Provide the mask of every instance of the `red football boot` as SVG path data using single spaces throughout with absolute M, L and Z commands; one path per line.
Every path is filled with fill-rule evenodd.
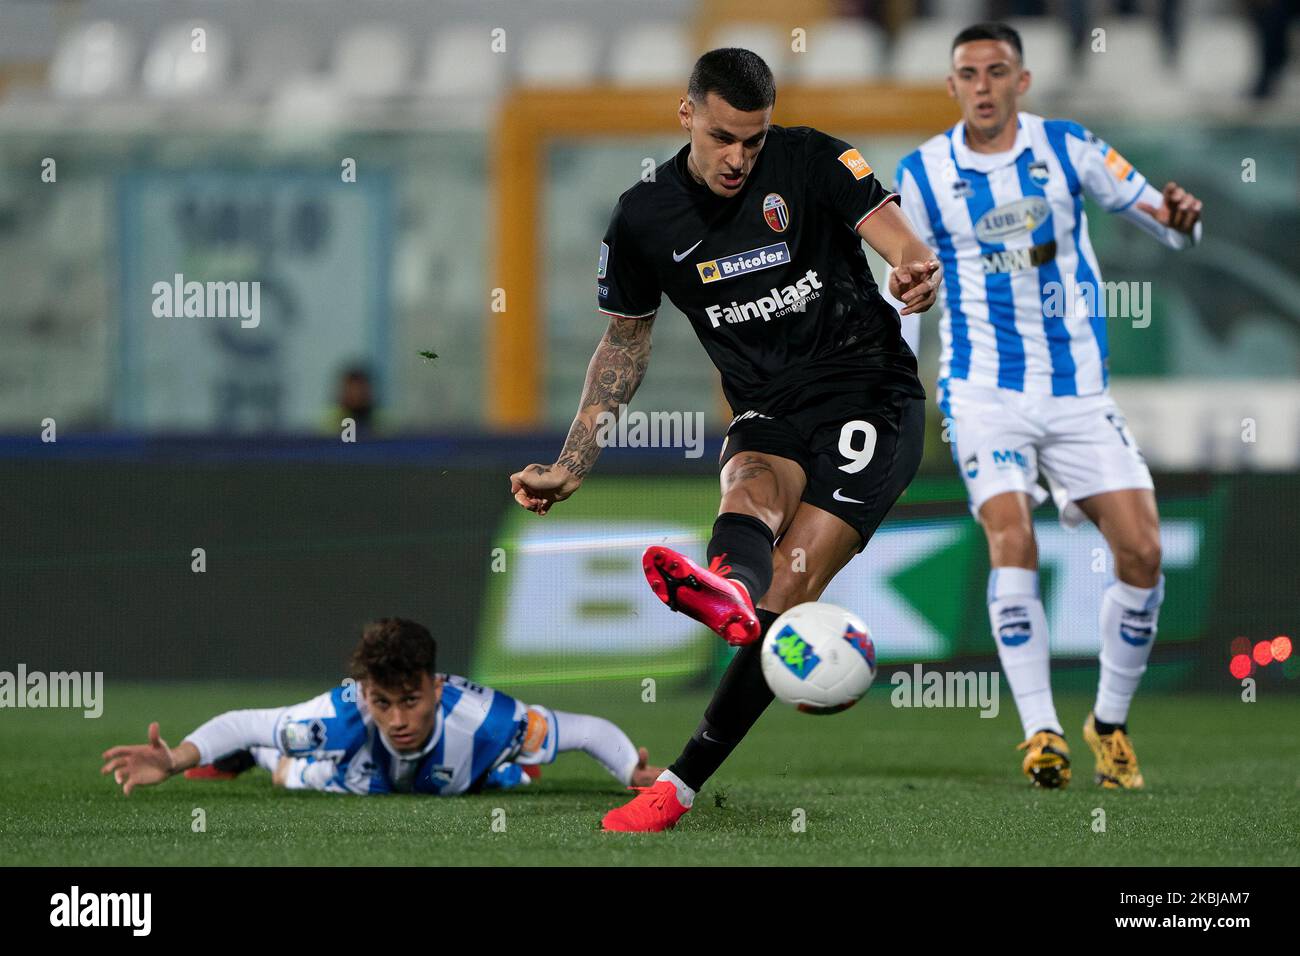
M 706 570 L 687 557 L 667 547 L 651 546 L 643 553 L 643 568 L 650 585 L 659 598 L 673 610 L 682 612 L 704 624 L 734 646 L 743 646 L 757 640 L 762 630 L 751 597 L 743 584 L 724 576 L 731 567 L 722 563 L 723 555 L 714 558 Z
M 228 780 L 235 779 L 239 774 L 227 771 L 221 771 L 209 764 L 190 768 L 184 771 L 184 778 L 191 780 L 199 779 Z
M 609 811 L 602 820 L 602 830 L 609 832 L 659 832 L 672 829 L 680 818 L 690 809 L 679 802 L 675 785 L 670 781 L 662 780 L 649 787 L 634 787 L 638 794 L 633 800 L 621 807 Z
M 201 765 L 188 769 L 184 773 L 184 778 L 193 780 L 197 779 L 230 780 L 235 778 L 256 764 L 249 750 L 235 752 L 222 757 L 210 764 Z

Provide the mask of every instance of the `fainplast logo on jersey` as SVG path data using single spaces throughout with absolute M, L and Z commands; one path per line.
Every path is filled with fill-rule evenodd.
M 756 318 L 762 318 L 765 322 L 805 308 L 807 302 L 818 297 L 823 286 L 815 270 L 809 270 L 797 282 L 778 289 L 773 287 L 768 295 L 751 301 L 742 303 L 734 301 L 727 305 L 710 305 L 705 311 L 713 327 L 718 328 L 724 322 L 730 324 L 743 323 Z

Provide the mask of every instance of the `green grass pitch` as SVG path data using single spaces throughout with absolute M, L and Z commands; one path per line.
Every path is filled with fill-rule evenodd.
M 1091 785 L 1092 762 L 1078 730 L 1091 699 L 1084 693 L 1057 696 L 1074 752 L 1075 780 L 1064 792 L 1034 792 L 1018 773 L 1018 725 L 1007 693 L 997 719 L 980 719 L 975 711 L 891 708 L 888 685 L 875 687 L 861 705 L 841 715 L 816 719 L 775 704 L 673 832 L 655 836 L 598 833 L 600 815 L 627 797 L 595 763 L 581 754 L 563 755 L 536 784 L 513 792 L 454 798 L 400 796 L 368 798 L 275 790 L 262 770 L 230 782 L 173 780 L 124 799 L 98 770 L 100 752 L 110 744 L 142 742 L 148 719 L 159 719 L 171 744 L 219 710 L 290 703 L 319 693 L 320 687 L 247 684 L 110 685 L 103 717 L 93 721 L 66 711 L 0 710 L 0 860 L 25 865 L 434 865 L 877 864 L 910 865 L 1295 865 L 1300 862 L 1300 736 L 1300 698 L 1272 696 L 1247 705 L 1233 696 L 1141 695 L 1130 720 L 1149 789 L 1139 793 L 1104 792 Z M 641 703 L 638 684 L 521 694 L 553 707 L 599 713 L 616 721 L 661 764 L 670 761 L 703 712 L 702 693 L 661 686 L 656 703 Z M 191 829 L 197 807 L 206 814 L 206 833 Z M 1094 832 L 1097 807 L 1105 811 L 1105 833 Z

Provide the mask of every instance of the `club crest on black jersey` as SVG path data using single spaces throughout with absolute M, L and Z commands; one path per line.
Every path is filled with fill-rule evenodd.
M 913 354 L 902 339 L 898 313 L 880 296 L 856 230 L 864 220 L 897 196 L 880 185 L 866 160 L 849 144 L 811 128 L 772 126 L 745 183 L 733 197 L 718 197 L 687 170 L 688 145 L 659 167 L 651 180 L 639 182 L 619 198 L 600 248 L 597 296 L 599 310 L 614 318 L 654 318 L 664 295 L 687 317 L 722 378 L 724 392 L 733 408 L 778 411 L 807 398 L 810 384 L 832 391 L 884 390 L 924 397 Z

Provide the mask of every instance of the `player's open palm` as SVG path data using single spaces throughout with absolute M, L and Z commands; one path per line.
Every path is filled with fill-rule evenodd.
M 905 305 L 900 311 L 900 315 L 918 314 L 926 311 L 935 303 L 942 278 L 938 262 L 932 259 L 924 261 L 902 262 L 890 272 L 888 283 L 891 295 Z
M 112 773 L 116 783 L 122 786 L 124 795 L 129 796 L 135 787 L 158 784 L 169 778 L 176 771 L 171 749 L 160 736 L 158 722 L 152 722 L 149 726 L 149 744 L 118 746 L 105 751 L 101 756 L 105 762 L 101 770 L 102 774 Z
M 580 486 L 583 480 L 561 464 L 543 465 L 534 463 L 511 475 L 511 491 L 516 500 L 523 508 L 544 516 L 554 503 L 568 499 Z

